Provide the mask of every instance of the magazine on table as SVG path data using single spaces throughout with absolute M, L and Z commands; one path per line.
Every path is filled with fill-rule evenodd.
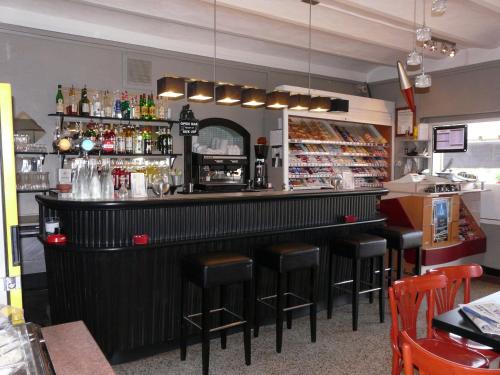
M 498 335 L 500 335 L 500 304 L 491 302 L 485 302 L 481 303 L 475 302 L 476 303 L 463 304 L 459 305 L 461 309 L 472 322 L 484 333 Z

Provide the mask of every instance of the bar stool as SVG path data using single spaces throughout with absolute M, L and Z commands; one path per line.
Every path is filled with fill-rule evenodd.
M 353 234 L 348 238 L 340 238 L 335 240 L 333 246 L 330 250 L 329 279 L 327 318 L 331 320 L 333 307 L 333 289 L 336 288 L 346 291 L 341 285 L 353 283 L 351 292 L 352 296 L 352 326 L 354 332 L 358 329 L 359 294 L 370 293 L 379 290 L 379 308 L 380 322 L 383 323 L 385 318 L 384 281 L 384 258 L 386 251 L 386 239 L 374 235 L 363 233 L 359 234 Z M 361 279 L 361 261 L 366 259 L 374 260 L 377 259 L 379 263 L 378 271 L 379 281 L 379 286 L 375 287 L 372 275 L 370 275 L 370 289 L 360 291 Z M 334 283 L 334 276 L 333 255 L 344 257 L 352 260 L 353 279 L 347 280 Z
M 375 228 L 370 232 L 386 239 L 387 240 L 388 256 L 388 286 L 392 286 L 393 260 L 393 250 L 397 250 L 397 262 L 396 279 L 398 280 L 402 278 L 403 272 L 403 262 L 404 250 L 416 248 L 416 258 L 414 272 L 415 275 L 420 275 L 421 271 L 421 249 L 423 234 L 422 230 L 416 230 L 408 227 L 394 226 L 387 226 L 383 227 Z
M 313 245 L 301 243 L 287 243 L 271 246 L 256 253 L 255 258 L 256 264 L 255 291 L 255 307 L 254 337 L 258 337 L 260 324 L 259 307 L 261 304 L 267 306 L 275 310 L 276 322 L 276 352 L 281 353 L 282 347 L 283 325 L 283 316 L 286 312 L 287 329 L 291 329 L 292 325 L 292 312 L 297 309 L 309 307 L 311 339 L 311 342 L 316 342 L 316 319 L 317 307 L 316 303 L 317 283 L 317 269 L 319 265 L 319 248 Z M 291 272 L 302 269 L 310 269 L 310 280 L 309 299 L 306 299 L 290 291 Z M 277 288 L 276 295 L 262 297 L 258 298 L 259 288 L 259 283 L 261 276 L 261 267 L 265 267 L 276 273 Z M 292 305 L 292 298 L 298 300 L 298 304 Z M 268 302 L 276 298 L 276 304 Z M 286 297 L 286 307 L 285 304 L 284 297 Z
M 244 340 L 245 362 L 249 366 L 251 362 L 251 349 L 250 316 L 252 309 L 251 287 L 253 271 L 253 262 L 250 258 L 237 254 L 219 254 L 190 255 L 182 260 L 181 271 L 182 275 L 180 313 L 181 318 L 180 337 L 181 360 L 186 360 L 187 340 L 187 322 L 201 330 L 202 344 L 202 361 L 203 375 L 208 374 L 209 367 L 210 333 L 220 331 L 222 349 L 226 348 L 227 329 L 239 326 L 244 326 Z M 225 308 L 226 285 L 235 283 L 243 283 L 243 317 Z M 202 312 L 185 316 L 185 297 L 188 286 L 188 281 L 196 285 L 202 289 Z M 210 310 L 210 300 L 211 288 L 220 287 L 220 308 Z M 209 322 L 211 313 L 220 313 L 219 322 L 221 326 L 210 328 Z M 226 323 L 225 315 L 237 320 Z

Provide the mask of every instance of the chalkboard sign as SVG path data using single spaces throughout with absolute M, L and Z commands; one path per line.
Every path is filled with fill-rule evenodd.
M 179 135 L 182 136 L 194 136 L 198 135 L 199 127 L 199 122 L 197 121 L 180 121 L 179 124 Z

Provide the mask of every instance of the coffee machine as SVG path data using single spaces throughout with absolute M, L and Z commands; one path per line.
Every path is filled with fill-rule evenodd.
M 258 189 L 262 189 L 266 188 L 267 178 L 267 171 L 266 160 L 269 148 L 269 146 L 265 144 L 254 144 L 255 156 L 254 183 L 253 184 L 254 188 Z

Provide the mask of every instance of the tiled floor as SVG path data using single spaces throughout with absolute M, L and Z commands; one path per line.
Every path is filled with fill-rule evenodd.
M 334 310 L 333 320 L 326 320 L 325 311 L 321 311 L 318 316 L 318 341 L 312 345 L 309 340 L 309 321 L 306 317 L 295 320 L 293 330 L 285 330 L 283 352 L 278 355 L 274 350 L 275 339 L 273 326 L 262 327 L 260 337 L 252 340 L 252 365 L 247 367 L 244 363 L 242 334 L 231 335 L 228 339 L 228 348 L 224 351 L 220 349 L 219 340 L 211 340 L 210 366 L 211 374 L 238 375 L 242 374 L 263 375 L 285 374 L 290 375 L 345 375 L 350 374 L 377 375 L 390 373 L 391 356 L 389 335 L 390 323 L 390 315 L 387 308 L 385 324 L 378 323 L 378 306 L 376 302 L 371 305 L 365 302 L 360 307 L 360 319 L 358 332 L 351 331 L 351 307 L 347 305 Z M 185 362 L 179 361 L 179 351 L 175 350 L 140 360 L 115 366 L 116 374 L 139 375 L 168 374 L 197 375 L 201 374 L 201 344 L 188 346 L 188 356 Z M 473 281 L 472 294 L 473 299 L 498 291 L 500 287 L 498 283 L 483 281 Z

